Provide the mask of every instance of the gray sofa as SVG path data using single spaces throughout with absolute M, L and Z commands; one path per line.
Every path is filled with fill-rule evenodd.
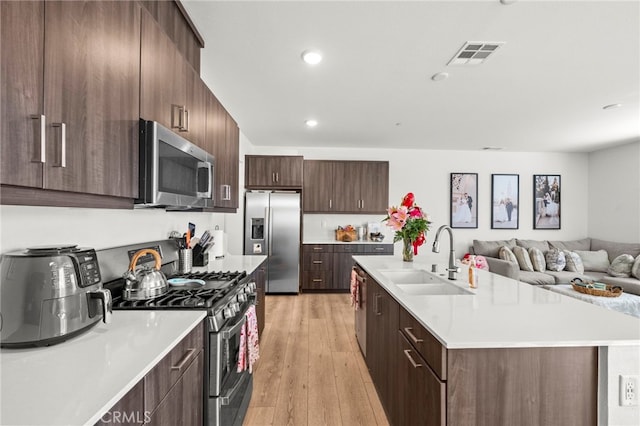
M 537 247 L 543 252 L 555 248 L 572 251 L 578 250 L 583 251 L 591 251 L 606 250 L 610 263 L 621 254 L 628 254 L 636 258 L 640 253 L 640 243 L 620 243 L 590 238 L 572 241 L 521 240 L 516 238 L 508 240 L 487 241 L 479 240 L 474 240 L 472 249 L 473 254 L 485 256 L 491 272 L 534 285 L 551 285 L 569 282 L 573 278 L 579 277 L 585 280 L 594 280 L 622 287 L 625 292 L 640 295 L 640 280 L 633 277 L 617 277 L 609 276 L 605 271 L 592 271 L 585 269 L 583 274 L 567 271 L 549 271 L 541 272 L 521 270 L 519 264 L 499 259 L 499 251 L 501 246 L 505 245 L 511 248 L 517 246 L 526 248 Z

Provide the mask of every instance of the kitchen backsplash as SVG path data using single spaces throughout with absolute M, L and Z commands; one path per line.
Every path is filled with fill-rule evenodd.
M 385 236 L 383 242 L 388 243 L 393 243 L 393 231 L 382 222 L 384 215 L 359 215 L 337 214 L 328 215 L 326 214 L 305 214 L 303 217 L 303 242 L 327 242 L 335 240 L 335 231 L 338 226 L 342 226 L 351 225 L 356 228 L 360 226 L 366 226 L 368 222 L 374 222 L 380 225 L 380 230 Z

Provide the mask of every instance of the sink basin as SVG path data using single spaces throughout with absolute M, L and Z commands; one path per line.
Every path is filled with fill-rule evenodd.
M 473 293 L 452 283 L 447 279 L 421 269 L 409 269 L 405 270 L 380 270 L 380 273 L 395 284 L 399 289 L 408 294 L 417 295 L 467 295 Z
M 441 282 L 440 283 L 426 284 L 397 284 L 397 287 L 405 293 L 413 295 L 468 295 L 473 293 L 453 284 Z

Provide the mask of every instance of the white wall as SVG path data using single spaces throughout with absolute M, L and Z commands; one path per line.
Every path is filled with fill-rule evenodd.
M 589 195 L 587 187 L 588 177 L 588 154 L 502 152 L 370 149 L 366 150 L 331 148 L 316 148 L 263 147 L 255 146 L 254 153 L 272 155 L 303 155 L 307 159 L 381 160 L 390 162 L 390 204 L 398 205 L 406 192 L 414 192 L 418 204 L 430 214 L 434 222 L 427 237 L 427 247 L 431 246 L 436 230 L 440 225 L 449 223 L 449 181 L 451 172 L 474 172 L 479 174 L 479 191 L 477 203 L 479 214 L 479 229 L 454 229 L 457 256 L 461 257 L 466 252 L 474 239 L 505 239 L 509 238 L 567 240 L 588 237 L 585 207 Z M 518 230 L 492 230 L 490 221 L 491 173 L 512 173 L 520 175 L 520 226 Z M 562 189 L 562 221 L 560 230 L 533 230 L 533 174 L 560 174 Z M 445 256 L 448 249 L 444 245 L 441 249 Z M 305 217 L 305 224 L 314 222 Z M 357 219 L 349 217 L 349 222 Z
M 592 237 L 622 242 L 640 242 L 640 142 L 636 142 L 590 153 L 588 162 L 589 174 L 588 184 L 589 192 L 588 215 L 588 233 Z
M 608 347 L 600 347 L 599 352 L 599 425 L 632 426 L 637 426 L 640 422 L 640 406 L 620 406 L 619 402 L 620 398 L 619 379 L 619 375 L 640 375 L 640 346 L 612 346 Z

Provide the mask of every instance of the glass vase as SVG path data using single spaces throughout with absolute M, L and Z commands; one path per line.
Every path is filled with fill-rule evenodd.
M 403 261 L 409 262 L 413 262 L 414 254 L 412 240 L 408 238 L 404 238 L 403 241 L 403 248 L 402 253 L 403 257 Z

